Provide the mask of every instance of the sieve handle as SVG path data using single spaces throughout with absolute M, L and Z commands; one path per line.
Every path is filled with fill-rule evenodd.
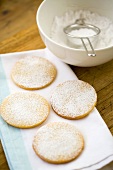
M 81 38 L 82 43 L 88 55 L 88 56 L 93 57 L 97 56 L 96 55 L 93 47 L 89 39 L 90 38 Z M 87 40 L 89 43 L 90 47 L 92 51 L 92 53 L 89 52 L 87 47 L 84 41 L 84 39 L 88 39 Z

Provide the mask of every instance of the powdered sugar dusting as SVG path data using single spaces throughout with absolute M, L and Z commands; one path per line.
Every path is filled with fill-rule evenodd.
M 80 80 L 74 80 L 72 81 L 67 81 L 63 83 L 58 85 L 54 91 L 51 97 L 51 104 L 54 110 L 57 114 L 62 116 L 66 118 L 74 119 L 79 118 L 90 112 L 94 107 L 96 103 L 97 99 L 97 95 L 93 87 L 87 83 Z
M 45 59 L 41 57 L 37 57 L 29 56 L 19 60 L 15 65 L 12 70 L 12 78 L 14 82 L 18 85 L 23 88 L 30 89 L 37 89 L 42 88 L 48 85 L 55 79 L 56 75 L 56 69 L 54 65 L 52 63 Z
M 49 113 L 49 105 L 47 101 L 42 97 L 35 93 L 27 92 L 20 92 L 12 94 L 9 96 L 2 102 L 0 110 L 1 114 L 1 115 L 6 122 L 14 126 L 22 128 L 26 128 L 30 127 L 35 126 L 43 122 L 47 117 Z
M 74 159 L 75 157 L 79 155 L 83 148 L 83 138 L 79 131 L 74 127 L 74 125 L 63 122 L 53 122 L 46 125 L 39 129 L 35 137 L 34 136 L 33 147 L 34 149 L 38 155 L 44 158 L 44 160 L 47 160 L 54 163 L 60 163 L 67 162 Z
M 84 48 L 83 45 L 79 46 L 76 46 L 68 43 L 67 38 L 63 30 L 65 27 L 71 24 L 74 24 L 76 20 L 81 18 L 81 17 L 85 19 L 85 23 L 87 24 L 91 24 L 98 27 L 101 31 L 99 35 L 92 39 L 90 39 L 91 42 L 94 48 L 95 49 L 99 49 L 108 47 L 113 46 L 113 33 L 112 35 L 113 29 L 113 21 L 108 18 L 104 16 L 102 16 L 95 12 L 92 12 L 88 10 L 79 10 L 75 11 L 72 10 L 68 11 L 63 15 L 61 16 L 55 16 L 53 23 L 51 27 L 51 38 L 56 42 L 62 45 L 66 46 L 70 46 L 76 48 L 82 49 Z M 87 30 L 84 31 L 86 32 L 83 32 L 87 34 Z M 77 41 L 76 38 L 75 40 Z

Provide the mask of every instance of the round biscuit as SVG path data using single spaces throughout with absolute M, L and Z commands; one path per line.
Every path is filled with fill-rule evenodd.
M 37 126 L 45 121 L 48 116 L 50 111 L 50 107 L 49 104 L 46 99 L 45 99 L 41 96 L 36 93 L 30 92 L 19 92 L 12 94 L 5 98 L 2 103 L 0 107 L 0 113 L 3 119 L 9 124 L 15 127 L 22 128 L 29 128 Z
M 52 107 L 55 112 L 56 113 L 60 116 L 64 118 L 71 119 L 79 119 L 84 117 L 88 115 L 94 108 L 96 104 L 97 100 L 97 95 L 95 89 L 89 84 L 83 81 L 79 80 L 70 80 L 58 85 L 53 92 L 51 98 L 50 102 L 51 102 Z
M 37 155 L 43 160 L 47 162 L 52 163 L 59 164 L 69 162 L 73 160 L 79 156 L 82 151 L 84 147 L 84 142 L 82 134 L 76 129 L 74 125 L 64 122 L 51 122 L 53 123 L 48 123 L 48 124 L 41 127 L 38 131 L 34 138 L 33 143 L 33 148 Z
M 55 67 L 51 62 L 46 59 L 41 57 L 29 56 L 24 58 L 16 62 L 12 70 L 11 75 L 12 79 L 15 84 L 21 88 L 28 90 L 34 90 L 43 88 L 47 86 L 52 83 L 56 76 L 56 74 L 57 72 Z

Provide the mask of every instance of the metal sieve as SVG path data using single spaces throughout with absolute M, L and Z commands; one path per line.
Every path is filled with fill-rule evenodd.
M 65 34 L 66 34 L 69 41 L 70 42 L 73 44 L 80 45 L 80 43 L 81 42 L 84 47 L 86 51 L 88 56 L 90 56 L 95 57 L 96 55 L 93 47 L 89 38 L 93 38 L 99 34 L 101 32 L 99 28 L 93 25 L 87 24 L 83 21 L 86 19 L 81 18 L 79 19 L 77 19 L 74 24 L 68 25 L 68 26 L 63 29 L 65 30 L 63 30 Z M 84 30 L 86 29 L 93 32 L 93 34 L 89 35 L 75 35 L 71 32 L 75 31 Z M 87 45 L 88 43 L 91 49 L 91 52 L 88 50 Z M 79 42 L 75 41 L 76 38 L 76 40 L 79 39 L 80 42 Z

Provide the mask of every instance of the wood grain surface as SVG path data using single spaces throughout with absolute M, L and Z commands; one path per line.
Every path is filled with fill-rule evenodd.
M 6 53 L 24 51 L 29 50 L 33 50 L 43 48 L 45 47 L 40 37 L 36 23 L 36 13 L 37 9 L 42 1 L 43 0 L 9 0 L 0 0 L 0 53 Z M 70 66 L 76 74 L 77 75 L 79 79 L 83 80 L 91 84 L 96 90 L 98 97 L 97 108 L 99 111 L 102 117 L 106 123 L 112 134 L 113 134 L 113 60 L 109 62 L 100 66 L 84 68 L 80 67 Z M 2 146 L 0 143 L 0 170 L 7 170 L 9 169 L 7 163 Z

